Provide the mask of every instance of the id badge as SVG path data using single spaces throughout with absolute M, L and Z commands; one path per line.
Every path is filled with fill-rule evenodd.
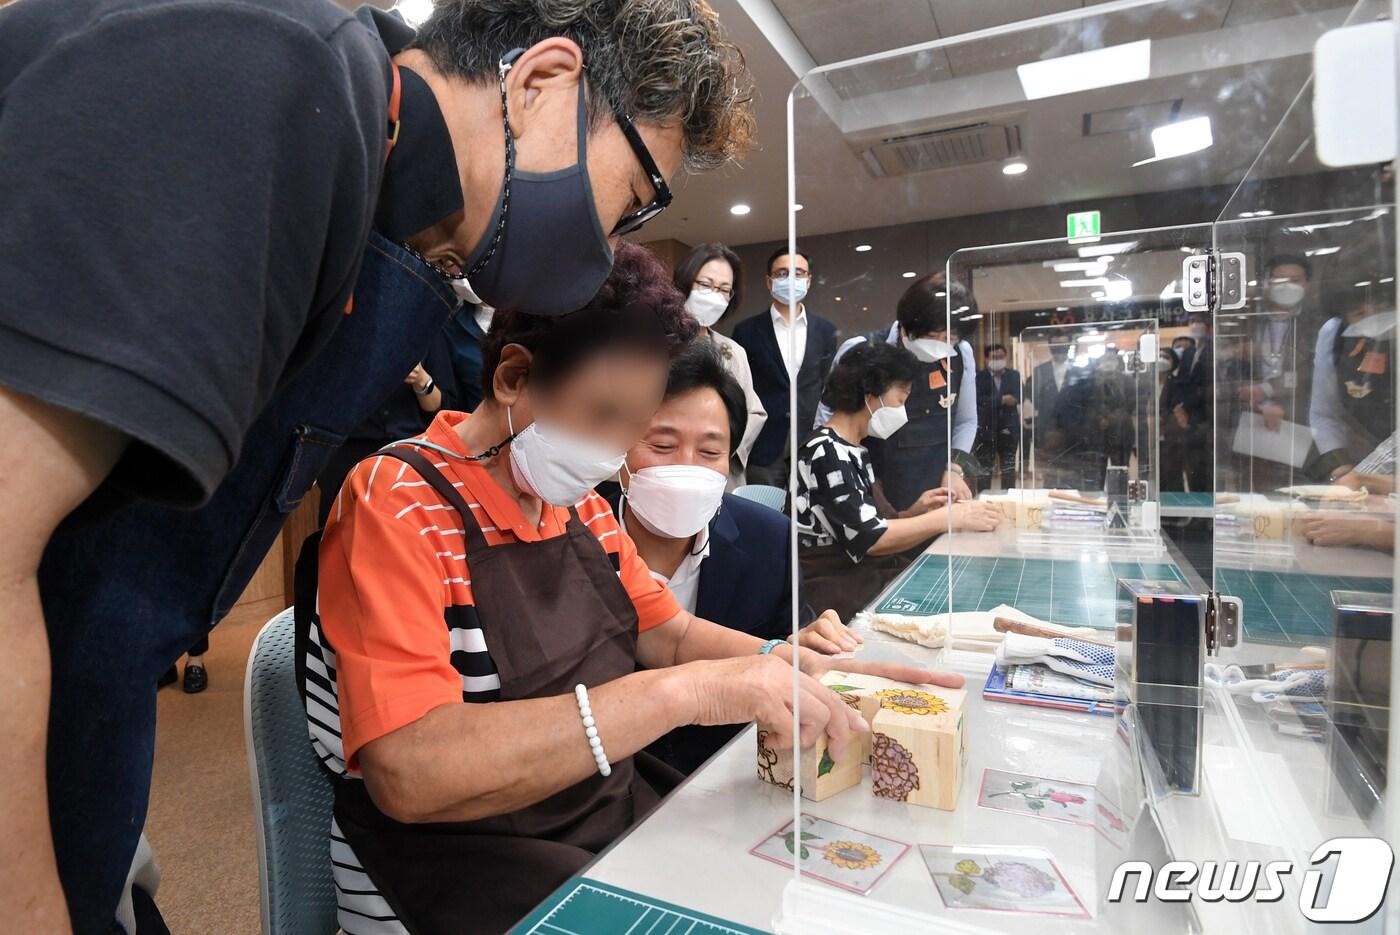
M 1284 388 L 1290 390 L 1296 389 L 1297 385 L 1297 375 L 1293 372 L 1288 372 L 1283 374 L 1282 378 Z

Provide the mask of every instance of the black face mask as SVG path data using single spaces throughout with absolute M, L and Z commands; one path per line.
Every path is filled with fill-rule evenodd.
M 467 262 L 470 288 L 483 302 L 497 309 L 515 309 L 539 315 L 559 315 L 583 308 L 603 284 L 613 267 L 613 254 L 598 218 L 587 170 L 587 116 L 585 90 L 581 80 L 578 93 L 577 163 L 573 167 L 549 173 L 528 173 L 514 169 L 514 143 L 508 134 L 506 178 L 485 239 Z M 499 240 L 493 233 L 500 227 Z

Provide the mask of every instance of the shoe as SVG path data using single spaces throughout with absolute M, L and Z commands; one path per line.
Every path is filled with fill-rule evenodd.
M 200 693 L 208 687 L 208 677 L 205 667 L 191 664 L 185 667 L 182 687 L 184 692 L 188 694 Z
M 172 665 L 163 675 L 159 677 L 156 688 L 160 689 L 175 683 L 179 678 L 179 674 L 176 666 Z

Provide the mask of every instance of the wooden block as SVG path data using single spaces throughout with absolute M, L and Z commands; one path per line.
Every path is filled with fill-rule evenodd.
M 1016 505 L 1016 525 L 1018 529 L 1039 530 L 1042 526 L 1045 516 L 1054 508 L 1048 496 L 1028 497 L 1019 499 Z
M 839 671 L 829 671 L 820 680 L 835 692 L 851 707 L 861 713 L 869 727 L 878 708 L 878 701 L 873 700 L 878 691 L 913 686 L 880 677 Z M 861 763 L 870 763 L 871 743 L 871 734 L 864 734 L 861 743 Z
M 872 790 L 875 796 L 953 811 L 956 806 L 966 759 L 963 717 L 967 691 L 930 686 L 915 688 L 882 690 L 875 693 L 872 704 L 875 710 L 872 725 Z
M 801 793 L 804 798 L 814 801 L 821 801 L 860 783 L 862 776 L 862 745 L 851 743 L 841 757 L 833 758 L 829 752 L 824 733 L 813 746 L 803 750 L 801 756 Z M 791 790 L 793 786 L 793 759 L 791 750 L 777 751 L 766 745 L 768 733 L 760 728 L 758 732 L 758 776 L 766 782 Z

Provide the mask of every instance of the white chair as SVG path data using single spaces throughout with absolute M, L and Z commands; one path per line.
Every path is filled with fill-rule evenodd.
M 295 637 L 293 612 L 290 608 L 270 619 L 255 639 L 246 670 L 244 695 L 245 733 L 256 820 L 263 935 L 328 935 L 337 931 L 337 905 L 330 856 L 330 827 L 333 796 L 330 782 L 311 747 L 304 708 L 295 683 Z
M 783 512 L 786 504 L 787 492 L 784 488 L 755 484 L 741 486 L 734 490 L 734 495 L 763 505 L 779 512 Z

